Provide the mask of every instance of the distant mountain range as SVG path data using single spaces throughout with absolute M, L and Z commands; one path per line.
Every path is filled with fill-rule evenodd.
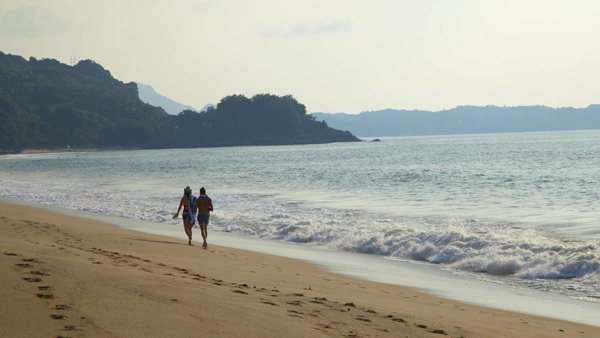
M 470 134 L 518 132 L 574 130 L 600 129 L 600 105 L 591 105 L 586 108 L 554 108 L 543 106 L 500 107 L 496 106 L 460 106 L 453 109 L 435 112 L 419 110 L 395 110 L 391 109 L 363 112 L 357 115 L 341 113 L 334 114 L 320 113 L 313 113 L 317 120 L 324 121 L 333 128 L 349 131 L 359 137 L 410 136 L 431 135 Z
M 197 111 L 198 110 L 190 106 L 185 105 L 175 101 L 167 97 L 157 93 L 154 88 L 148 85 L 137 83 L 139 95 L 140 100 L 146 103 L 156 107 L 161 107 L 168 113 L 172 115 L 176 115 L 185 110 Z

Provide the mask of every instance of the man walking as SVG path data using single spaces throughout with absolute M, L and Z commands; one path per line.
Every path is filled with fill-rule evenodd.
M 213 207 L 211 198 L 206 195 L 206 191 L 204 187 L 200 188 L 200 194 L 195 202 L 195 206 L 198 222 L 204 242 L 202 247 L 207 247 L 207 226 L 209 222 L 210 215 L 210 211 L 213 211 Z

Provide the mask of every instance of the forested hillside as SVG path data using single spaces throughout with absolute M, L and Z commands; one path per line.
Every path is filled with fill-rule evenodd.
M 257 95 L 250 99 L 240 95 L 233 95 L 222 99 L 216 108 L 203 113 L 184 111 L 175 116 L 167 114 L 163 109 L 146 104 L 140 100 L 136 83 L 123 83 L 113 78 L 108 70 L 91 60 L 82 61 L 73 67 L 51 59 L 28 59 L 0 52 L 0 151 L 12 151 L 27 148 L 47 148 L 73 146 L 82 147 L 119 147 L 156 148 L 280 144 L 297 144 L 354 141 L 359 140 L 348 132 L 331 129 L 324 122 L 316 122 L 312 116 L 306 114 L 306 109 L 291 96 L 280 97 L 267 94 Z

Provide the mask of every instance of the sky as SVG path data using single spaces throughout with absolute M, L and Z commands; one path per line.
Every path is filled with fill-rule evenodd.
M 246 0 L 5 0 L 0 2 L 0 49 L 3 53 L 39 59 L 55 59 L 66 64 L 89 59 L 103 66 L 119 81 L 149 84 L 159 93 L 183 104 L 200 109 L 207 104 L 215 104 L 228 95 L 239 94 L 251 97 L 256 94 L 292 95 L 311 112 L 356 114 L 361 112 L 385 109 L 427 110 L 436 111 L 463 105 L 582 107 L 600 103 L 600 0 Z

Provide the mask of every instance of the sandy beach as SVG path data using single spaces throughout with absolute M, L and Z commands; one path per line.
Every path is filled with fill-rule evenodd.
M 120 229 L 110 225 L 89 220 L 51 213 L 32 208 L 9 204 L 0 204 L 0 298 L 2 302 L 0 313 L 0 337 L 7 337 L 338 337 L 600 337 L 600 327 L 596 327 L 471 305 L 435 297 L 404 287 L 359 280 L 323 271 L 318 267 L 301 261 L 211 245 L 205 250 L 198 245 L 189 246 L 182 240 Z

